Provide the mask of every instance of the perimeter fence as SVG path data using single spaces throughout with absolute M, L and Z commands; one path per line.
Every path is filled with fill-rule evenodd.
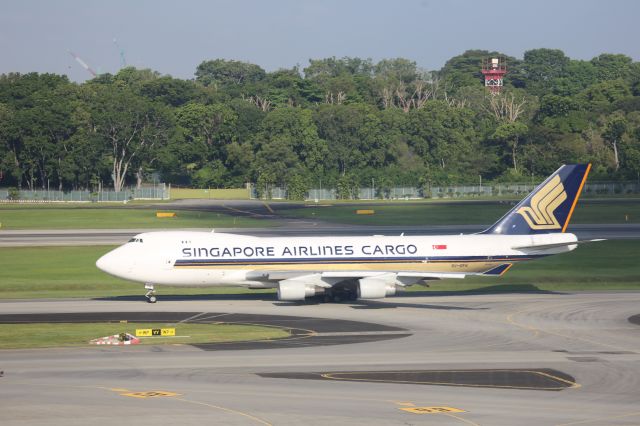
M 118 192 L 111 190 L 94 191 L 84 190 L 65 191 L 41 189 L 42 190 L 29 190 L 13 188 L 0 188 L 0 202 L 11 202 L 15 203 L 34 202 L 121 202 L 133 200 L 168 200 L 170 195 L 168 186 L 163 183 L 152 186 L 137 188 L 127 188 Z
M 375 188 L 371 187 L 355 188 L 343 199 L 364 200 L 390 199 L 395 200 L 478 198 L 519 198 L 531 192 L 538 185 L 521 183 L 502 183 L 498 184 L 416 187 L 407 187 Z M 11 202 L 15 203 L 34 202 L 121 202 L 133 200 L 171 200 L 171 185 L 161 184 L 139 188 L 128 188 L 121 191 L 105 190 L 94 192 L 86 190 L 67 191 L 49 190 L 30 190 L 11 188 L 0 188 L 0 202 Z M 624 196 L 640 194 L 640 182 L 590 182 L 585 185 L 583 193 L 585 197 L 610 196 Z M 328 201 L 341 199 L 339 192 L 334 188 L 312 188 L 305 193 L 305 201 Z M 271 187 L 259 197 L 255 185 L 251 185 L 250 193 L 252 199 L 266 199 L 283 200 L 288 198 L 287 187 Z M 203 195 L 199 196 L 199 190 L 190 190 L 195 192 L 185 198 L 195 198 L 226 199 L 230 198 L 228 193 L 221 198 L 212 190 L 202 190 Z M 227 190 L 234 194 L 246 194 L 245 189 Z M 182 198 L 178 189 L 174 198 Z M 245 199 L 246 195 L 233 198 Z
M 402 187 L 380 188 L 367 187 L 354 189 L 345 199 L 373 200 L 378 199 L 404 199 L 408 200 L 425 199 L 487 198 L 514 198 L 521 197 L 531 192 L 538 184 L 514 183 L 498 183 L 500 184 L 474 185 L 436 186 L 426 187 Z M 592 182 L 585 184 L 583 192 L 584 196 L 607 196 L 640 194 L 640 182 Z M 306 192 L 305 200 L 309 201 L 332 200 L 340 199 L 338 191 L 332 188 L 312 188 Z M 287 199 L 287 189 L 282 187 L 273 187 L 263 192 L 262 197 L 258 197 L 258 192 L 254 186 L 251 190 L 251 197 L 255 199 L 259 198 L 266 199 Z

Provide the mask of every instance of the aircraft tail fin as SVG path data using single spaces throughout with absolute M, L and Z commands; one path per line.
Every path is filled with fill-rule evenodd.
M 487 230 L 482 232 L 485 234 L 523 235 L 546 233 L 558 233 L 565 232 L 591 167 L 591 164 L 576 164 L 572 165 L 563 165 L 505 215 Z

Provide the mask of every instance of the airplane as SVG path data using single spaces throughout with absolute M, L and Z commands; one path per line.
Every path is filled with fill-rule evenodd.
M 157 302 L 155 285 L 190 286 L 243 286 L 253 289 L 276 288 L 278 300 L 302 301 L 311 296 L 322 296 L 325 300 L 376 299 L 394 295 L 398 290 L 413 284 L 448 278 L 463 278 L 468 275 L 501 276 L 516 263 L 571 251 L 580 243 L 600 240 L 579 241 L 575 235 L 566 230 L 591 167 L 589 163 L 562 166 L 488 229 L 475 234 L 430 236 L 372 236 L 260 237 L 225 233 L 172 231 L 141 233 L 97 260 L 96 266 L 104 272 L 123 279 L 145 283 L 147 302 Z

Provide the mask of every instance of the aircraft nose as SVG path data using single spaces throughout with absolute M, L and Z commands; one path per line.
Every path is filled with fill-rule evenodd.
M 96 267 L 103 271 L 112 275 L 114 274 L 116 267 L 115 257 L 113 251 L 107 253 L 101 257 L 96 261 Z

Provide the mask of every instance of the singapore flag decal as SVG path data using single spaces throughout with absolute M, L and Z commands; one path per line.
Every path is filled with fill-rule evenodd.
M 447 249 L 447 245 L 432 245 L 432 248 L 435 250 L 445 250 Z

